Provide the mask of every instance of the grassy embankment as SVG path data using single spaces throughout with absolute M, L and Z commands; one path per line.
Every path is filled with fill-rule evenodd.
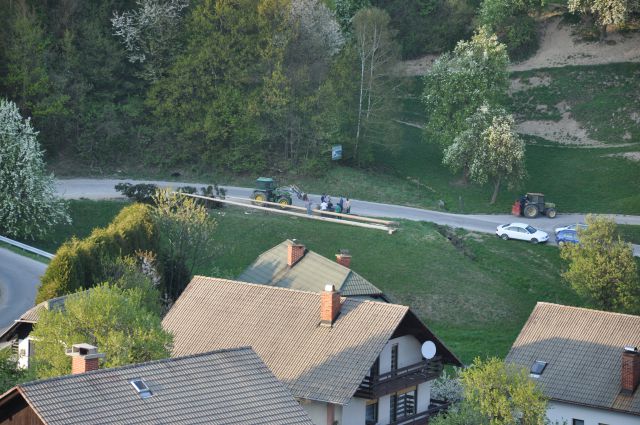
M 410 305 L 443 340 L 467 363 L 475 356 L 505 355 L 536 302 L 541 300 L 581 306 L 582 301 L 562 282 L 559 273 L 561 265 L 556 248 L 499 240 L 490 235 L 459 232 L 456 246 L 435 226 L 427 223 L 403 222 L 399 231 L 391 236 L 379 231 L 317 222 L 265 213 L 226 208 L 212 213 L 218 222 L 215 244 L 209 250 L 211 261 L 196 273 L 234 278 L 262 252 L 288 238 L 298 238 L 311 249 L 331 259 L 339 248 L 349 248 L 353 255 L 353 269 L 378 286 L 396 302 Z M 111 201 L 83 201 L 71 202 L 74 226 L 60 226 L 50 239 L 32 243 L 40 248 L 52 251 L 68 237 L 87 235 L 92 227 L 105 225 L 127 203 Z
M 347 167 L 331 167 L 324 175 L 313 177 L 292 175 L 279 177 L 282 183 L 298 183 L 306 192 L 317 193 L 325 192 L 362 199 L 437 209 L 438 200 L 444 200 L 447 210 L 454 212 L 508 212 L 514 199 L 523 191 L 540 191 L 545 193 L 550 201 L 557 203 L 560 212 L 584 212 L 640 214 L 640 163 L 607 155 L 640 150 L 640 100 L 636 95 L 640 90 L 640 64 L 615 64 L 611 65 L 558 68 L 514 73 L 513 78 L 519 78 L 525 85 L 531 77 L 543 78 L 547 83 L 514 93 L 511 108 L 523 120 L 558 120 L 562 117 L 555 106 L 564 101 L 571 109 L 572 117 L 587 129 L 593 139 L 609 144 L 634 143 L 632 146 L 604 148 L 579 148 L 563 145 L 536 137 L 527 137 L 527 169 L 530 177 L 519 187 L 511 191 L 504 187 L 495 206 L 487 204 L 493 189 L 489 186 L 460 186 L 459 178 L 441 164 L 441 151 L 437 143 L 425 143 L 420 128 L 398 124 L 401 140 L 396 150 L 379 152 L 375 169 L 359 170 Z M 420 78 L 408 81 L 403 109 L 398 115 L 398 120 L 421 125 L 426 120 L 419 98 L 422 87 Z M 180 180 L 205 181 L 251 186 L 256 176 L 220 176 L 196 167 L 171 171 L 181 171 Z M 127 171 L 132 177 L 169 179 L 170 172 L 152 172 L 146 169 Z M 56 172 L 69 175 L 64 167 Z M 86 175 L 89 171 L 79 171 Z

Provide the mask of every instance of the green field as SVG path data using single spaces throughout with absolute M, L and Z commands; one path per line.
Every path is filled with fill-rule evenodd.
M 418 314 L 466 363 L 475 356 L 505 355 L 537 301 L 547 301 L 580 306 L 583 302 L 562 282 L 559 274 L 561 266 L 557 248 L 545 246 L 535 246 L 514 241 L 506 242 L 490 236 L 451 230 L 426 223 L 401 222 L 400 230 L 392 236 L 380 231 L 332 224 L 232 208 L 212 212 L 218 223 L 215 241 L 206 254 L 211 259 L 196 274 L 234 278 L 261 253 L 288 238 L 300 239 L 310 249 L 331 259 L 340 248 L 348 248 L 353 255 L 352 268 L 387 293 L 393 301 L 411 306 Z M 33 244 L 51 251 L 71 235 L 85 236 L 93 226 L 105 225 L 127 203 L 112 201 L 83 201 L 72 202 L 72 214 L 78 226 L 59 227 L 50 240 L 39 241 Z

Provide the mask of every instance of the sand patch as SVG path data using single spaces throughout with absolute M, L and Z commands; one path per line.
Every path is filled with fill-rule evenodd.
M 622 153 L 619 153 L 604 155 L 606 157 L 620 157 L 636 162 L 640 162 L 640 152 L 626 152 Z
M 550 76 L 545 74 L 539 76 L 535 76 L 523 79 L 519 78 L 512 79 L 510 82 L 509 95 L 517 92 L 529 90 L 529 89 L 541 86 L 545 87 L 549 86 L 552 80 Z

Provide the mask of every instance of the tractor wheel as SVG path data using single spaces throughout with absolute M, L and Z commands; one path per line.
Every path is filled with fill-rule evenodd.
M 284 196 L 282 196 L 278 198 L 277 202 L 280 206 L 283 209 L 287 208 L 290 204 L 291 206 L 291 200 Z
M 535 238 L 534 238 L 529 241 L 533 244 L 538 244 L 538 240 Z
M 503 240 L 507 241 L 509 240 L 509 236 L 506 234 L 504 234 L 500 236 Z
M 265 201 L 267 201 L 267 195 L 261 192 L 254 192 L 252 196 L 253 202 L 252 202 L 254 205 L 263 206 Z
M 557 212 L 555 208 L 550 208 L 546 210 L 546 216 L 549 218 L 555 218 L 557 214 Z
M 535 218 L 537 217 L 539 212 L 537 206 L 533 205 L 529 204 L 531 205 L 526 205 L 524 209 L 524 216 L 528 217 L 529 218 Z

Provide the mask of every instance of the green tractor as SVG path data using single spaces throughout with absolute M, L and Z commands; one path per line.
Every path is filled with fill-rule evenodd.
M 550 218 L 555 218 L 557 214 L 556 204 L 554 203 L 545 202 L 544 194 L 540 193 L 528 193 L 515 202 L 512 209 L 512 214 L 517 215 L 524 216 L 528 218 L 535 218 L 541 214 L 545 215 Z
M 260 177 L 256 181 L 256 189 L 254 189 L 251 199 L 252 199 L 254 205 L 263 205 L 264 202 L 273 202 L 279 204 L 281 208 L 285 208 L 292 204 L 292 193 L 296 194 L 298 198 L 302 199 L 303 193 L 295 185 L 283 187 L 277 187 L 275 182 L 272 178 Z

